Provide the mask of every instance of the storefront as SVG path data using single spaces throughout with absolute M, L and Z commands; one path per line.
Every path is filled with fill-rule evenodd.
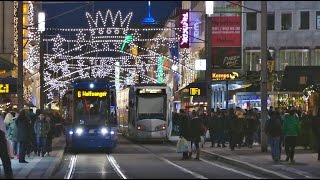
M 0 108 L 3 112 L 8 107 L 12 108 L 16 108 L 18 103 L 17 98 L 17 79 L 15 78 L 0 78 Z

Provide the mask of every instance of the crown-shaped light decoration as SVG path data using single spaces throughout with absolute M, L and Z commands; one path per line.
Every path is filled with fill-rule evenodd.
M 119 10 L 113 18 L 112 11 L 108 10 L 107 11 L 104 17 L 103 16 L 101 12 L 102 11 L 98 11 L 95 16 L 95 20 L 90 14 L 91 13 L 86 12 L 86 16 L 88 23 L 89 27 L 91 30 L 92 35 L 99 36 L 103 36 L 107 35 L 110 36 L 114 35 L 117 36 L 121 35 L 125 35 L 128 28 L 133 14 L 132 12 L 128 13 L 124 19 L 123 19 L 122 15 L 120 11 Z M 123 32 L 121 34 L 120 30 L 121 31 Z

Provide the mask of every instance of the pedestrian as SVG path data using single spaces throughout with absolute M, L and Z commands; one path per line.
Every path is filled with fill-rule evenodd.
M 5 132 L 2 130 L 0 130 L 0 157 L 2 162 L 5 175 L 5 178 L 8 179 L 13 179 L 13 174 L 11 165 L 11 161 L 8 153 L 7 146 L 7 142 Z
M 319 107 L 317 114 L 313 117 L 312 122 L 312 131 L 314 135 L 317 149 L 318 155 L 318 156 L 317 160 L 320 161 L 320 109 Z
M 29 122 L 24 109 L 22 109 L 19 114 L 16 121 L 17 129 L 17 138 L 19 149 L 19 163 L 28 163 L 25 159 L 27 144 L 29 137 L 30 125 L 28 124 Z
M 214 111 L 214 109 L 211 110 L 211 115 L 207 118 L 208 122 L 206 123 L 209 130 L 211 145 L 211 147 L 214 147 L 216 140 L 217 135 L 216 134 L 216 123 L 215 125 L 216 119 L 216 115 Z
M 192 150 L 192 145 L 194 144 L 196 148 L 196 155 L 195 159 L 198 160 L 200 160 L 200 148 L 199 144 L 201 140 L 201 134 L 202 136 L 204 129 L 203 131 L 203 126 L 202 121 L 199 117 L 198 113 L 197 113 L 194 109 L 192 112 L 191 127 L 192 127 L 191 136 L 191 148 Z M 199 113 L 200 114 L 201 114 L 201 110 Z
M 281 125 L 280 114 L 277 113 L 279 112 L 274 111 L 270 111 L 269 114 L 270 118 L 266 121 L 265 130 L 266 134 L 268 135 L 269 141 L 271 148 L 271 153 L 272 159 L 276 162 L 278 162 L 280 159 L 280 143 L 281 129 Z
M 228 109 L 227 120 L 228 124 L 229 140 L 229 146 L 231 150 L 232 151 L 236 150 L 234 149 L 236 145 L 236 144 L 240 142 L 239 140 L 240 136 L 240 121 L 239 121 L 237 116 L 235 115 L 233 107 Z
M 222 146 L 223 148 L 226 147 L 225 144 L 225 139 L 226 123 L 225 116 L 224 112 L 219 109 L 217 109 L 217 114 L 215 122 L 216 127 L 216 131 L 217 137 L 216 135 L 217 141 L 217 147 L 221 147 Z
M 52 118 L 52 114 L 51 113 L 47 113 L 49 114 L 46 114 L 46 118 L 45 118 L 49 125 L 49 129 L 46 140 L 46 152 L 45 156 L 50 156 L 50 152 L 52 151 L 52 141 L 54 137 L 54 133 L 55 125 Z
M 179 124 L 179 129 L 180 137 L 182 137 L 186 139 L 187 141 L 191 141 L 191 137 L 190 135 L 191 129 L 190 120 L 186 113 L 184 109 L 180 109 L 180 113 L 177 115 L 178 121 L 180 125 Z M 183 152 L 183 155 L 182 160 L 185 160 L 190 158 L 191 151 L 191 147 L 189 152 Z
M 34 125 L 34 131 L 36 135 L 37 143 L 37 151 L 39 157 L 41 154 L 43 158 L 46 152 L 46 141 L 47 135 L 49 131 L 49 124 L 45 119 L 45 114 L 41 112 L 40 111 L 39 119 L 37 119 Z
M 8 126 L 7 134 L 7 138 L 10 142 L 13 148 L 13 153 L 15 157 L 16 155 L 18 159 L 19 155 L 19 150 L 17 138 L 17 127 L 16 122 L 17 118 L 15 116 L 12 121 L 11 120 Z
M 291 163 L 294 163 L 294 154 L 297 138 L 300 132 L 300 123 L 298 118 L 295 112 L 295 110 L 290 110 L 289 113 L 290 114 L 286 116 L 283 123 L 282 129 L 285 139 L 285 145 L 286 143 L 285 149 L 287 157 L 286 156 L 286 161 L 289 161 L 289 159 Z

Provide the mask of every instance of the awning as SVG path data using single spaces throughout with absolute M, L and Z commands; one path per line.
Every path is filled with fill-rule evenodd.
M 7 60 L 3 59 L 5 58 L 0 57 L 0 70 L 5 70 L 7 72 L 13 70 L 16 65 Z
M 307 87 L 313 84 L 315 84 L 320 83 L 320 66 L 286 66 L 284 73 L 283 80 L 282 78 L 280 89 L 282 91 L 290 91 L 301 92 Z
M 194 103 L 198 102 L 197 103 L 203 102 L 207 102 L 207 96 L 193 96 L 193 98 L 192 102 Z

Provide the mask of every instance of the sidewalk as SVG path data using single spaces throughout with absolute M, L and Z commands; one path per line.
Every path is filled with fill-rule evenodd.
M 235 151 L 231 151 L 229 147 L 222 148 L 214 147 L 210 147 L 211 143 L 207 141 L 202 149 L 202 154 L 229 164 L 243 168 L 261 174 L 267 174 L 277 178 L 320 178 L 320 163 L 317 159 L 317 153 L 315 153 L 311 150 L 305 150 L 300 147 L 297 147 L 295 153 L 295 163 L 293 164 L 285 161 L 286 156 L 283 148 L 280 162 L 276 163 L 272 160 L 271 156 L 270 147 L 268 147 L 268 152 L 264 153 L 261 152 L 261 146 L 255 146 L 251 149 L 246 147 L 241 147 L 241 149 L 235 148 Z
M 65 138 L 62 134 L 62 136 L 53 139 L 53 145 L 52 143 L 53 149 L 51 153 L 50 151 L 50 156 L 40 157 L 42 156 L 37 156 L 32 152 L 30 155 L 30 157 L 26 156 L 26 161 L 30 162 L 28 163 L 19 163 L 18 159 L 15 159 L 11 160 L 11 164 L 13 172 L 14 178 L 15 179 L 47 179 L 51 176 L 55 169 L 59 164 L 60 163 L 63 156 L 65 143 Z M 4 173 L 2 165 L 2 163 L 0 160 L 0 179 L 4 179 Z

